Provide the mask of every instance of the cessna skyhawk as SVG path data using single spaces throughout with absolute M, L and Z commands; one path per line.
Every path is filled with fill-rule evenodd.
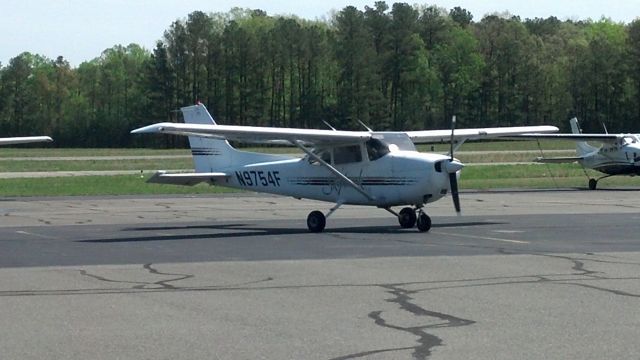
M 466 140 L 484 139 L 528 133 L 543 133 L 559 131 L 555 126 L 504 127 L 454 130 L 437 130 L 396 132 L 352 131 L 217 125 L 203 104 L 181 108 L 185 124 L 165 122 L 136 129 L 132 133 L 161 133 L 188 136 L 194 160 L 195 173 L 156 173 L 147 181 L 154 183 L 193 185 L 201 182 L 241 189 L 330 202 L 336 204 L 325 214 L 316 210 L 308 214 L 307 223 L 310 232 L 323 232 L 327 218 L 343 204 L 376 206 L 396 215 L 402 228 L 411 228 L 416 225 L 420 231 L 429 231 L 432 219 L 423 211 L 425 204 L 433 202 L 451 192 L 456 212 L 460 213 L 458 189 L 458 177 L 464 165 L 453 156 L 455 141 L 458 147 Z M 292 156 L 256 153 L 237 150 L 228 141 L 294 145 L 307 155 L 303 158 Z M 414 144 L 444 142 L 451 141 L 451 149 L 448 155 L 418 152 Z M 406 206 L 397 213 L 391 208 L 395 206 Z
M 565 140 L 575 140 L 577 156 L 573 157 L 559 157 L 549 158 L 539 157 L 535 161 L 545 163 L 568 163 L 577 162 L 584 168 L 595 170 L 606 174 L 596 179 L 589 177 L 588 186 L 590 190 L 595 190 L 599 180 L 612 176 L 621 175 L 640 176 L 640 137 L 636 134 L 592 134 L 582 133 L 576 118 L 571 118 L 570 123 L 573 133 L 541 134 L 530 134 L 518 135 L 517 137 Z M 603 144 L 599 147 L 594 147 L 586 142 L 593 141 Z

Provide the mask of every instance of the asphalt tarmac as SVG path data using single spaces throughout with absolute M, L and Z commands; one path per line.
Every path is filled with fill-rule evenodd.
M 637 191 L 629 190 L 569 191 L 524 191 L 468 192 L 461 195 L 464 216 L 456 216 L 449 198 L 428 207 L 434 226 L 428 234 L 399 228 L 397 221 L 384 210 L 346 205 L 329 218 L 324 234 L 309 234 L 306 229 L 306 214 L 313 209 L 327 211 L 332 204 L 260 195 L 235 195 L 196 197 L 15 198 L 0 201 L 0 347 L 3 359 L 259 359 L 636 359 L 640 353 L 640 210 Z

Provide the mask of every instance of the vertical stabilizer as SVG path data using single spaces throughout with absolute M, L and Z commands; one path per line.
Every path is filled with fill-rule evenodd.
M 598 148 L 594 147 L 583 141 L 578 141 L 580 142 L 576 142 L 576 150 L 578 156 L 584 156 L 587 154 L 594 152 L 598 150 Z M 573 134 L 580 134 L 583 132 L 579 126 L 578 120 L 574 117 L 574 118 L 570 119 L 570 123 Z
M 225 139 L 216 139 L 190 136 L 188 137 L 192 153 L 196 172 L 212 172 L 221 170 L 231 165 L 235 150 Z M 185 123 L 192 124 L 217 125 L 203 104 L 195 105 L 181 108 Z

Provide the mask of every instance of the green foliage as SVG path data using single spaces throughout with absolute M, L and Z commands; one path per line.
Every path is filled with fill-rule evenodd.
M 452 9 L 377 1 L 361 10 L 348 5 L 326 21 L 312 21 L 291 17 L 271 16 L 260 10 L 233 8 L 227 13 L 207 14 L 198 10 L 171 24 L 151 52 L 135 44 L 112 46 L 97 57 L 73 69 L 64 58 L 50 59 L 24 52 L 0 67 L 0 132 L 5 136 L 44 134 L 55 137 L 54 147 L 121 147 L 126 146 L 183 147 L 187 140 L 177 137 L 130 136 L 130 129 L 155 121 L 180 121 L 174 110 L 201 100 L 220 123 L 268 126 L 323 127 L 323 119 L 342 129 L 359 128 L 358 119 L 377 130 L 400 130 L 448 127 L 451 115 L 458 115 L 461 127 L 548 124 L 567 130 L 566 119 L 577 115 L 586 131 L 600 131 L 603 122 L 611 132 L 637 132 L 640 128 L 640 20 L 625 25 L 605 19 L 597 21 L 561 21 L 554 17 L 521 20 L 508 14 L 489 15 L 475 22 L 472 13 L 458 6 Z

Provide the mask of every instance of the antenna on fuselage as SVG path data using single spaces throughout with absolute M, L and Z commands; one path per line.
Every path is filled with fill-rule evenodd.
M 608 131 L 604 121 L 603 120 L 602 125 L 604 129 L 605 134 L 608 134 Z
M 367 131 L 371 132 L 375 132 L 370 128 L 364 123 L 360 120 L 358 119 L 356 119 L 359 124 L 364 127 Z
M 337 131 L 331 124 L 324 120 L 321 121 L 327 126 L 334 131 Z

